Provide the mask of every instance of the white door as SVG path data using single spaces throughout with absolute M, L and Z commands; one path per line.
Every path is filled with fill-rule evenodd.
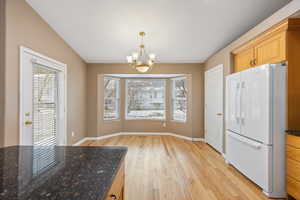
M 65 79 L 66 65 L 63 64 L 36 53 L 29 49 L 21 47 L 20 52 L 21 57 L 20 58 L 20 145 L 53 145 L 66 145 L 66 119 L 65 104 L 66 100 L 65 89 L 66 84 Z
M 216 149 L 216 150 L 223 153 L 223 65 L 219 65 L 214 68 L 210 70 L 205 72 L 205 138 L 206 142 Z
M 265 65 L 263 66 L 254 68 L 241 72 L 241 134 L 247 137 L 258 141 L 266 144 L 270 144 L 271 140 L 270 135 L 270 122 L 269 116 L 272 116 L 271 109 L 271 73 L 271 69 L 270 65 Z
M 240 132 L 240 93 L 241 89 L 240 78 L 240 73 L 236 73 L 226 77 L 226 129 L 239 134 Z

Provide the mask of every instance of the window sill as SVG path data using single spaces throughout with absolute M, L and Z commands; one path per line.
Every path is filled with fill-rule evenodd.
M 131 121 L 159 121 L 163 122 L 167 120 L 165 119 L 138 119 L 132 118 L 128 118 L 124 120 Z
M 120 122 L 122 120 L 118 119 L 113 119 L 105 120 L 104 118 L 103 122 L 106 123 L 116 122 Z
M 170 120 L 170 122 L 179 123 L 187 123 L 187 121 L 175 120 Z

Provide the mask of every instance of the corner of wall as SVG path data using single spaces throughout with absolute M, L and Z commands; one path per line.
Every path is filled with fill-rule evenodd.
M 0 3 L 0 147 L 4 146 L 4 119 L 5 105 L 4 107 L 5 99 L 5 63 L 5 51 L 6 25 L 6 15 L 5 17 L 6 9 L 6 0 L 1 0 Z

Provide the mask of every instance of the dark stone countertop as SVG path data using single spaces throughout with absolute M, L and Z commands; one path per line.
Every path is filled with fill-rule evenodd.
M 127 147 L 41 147 L 19 146 L 0 148 L 0 199 L 3 200 L 103 200 L 107 194 L 118 171 L 124 159 L 127 152 Z

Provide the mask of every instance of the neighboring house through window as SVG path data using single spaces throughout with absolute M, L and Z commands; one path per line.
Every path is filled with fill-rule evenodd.
M 161 79 L 142 79 L 144 80 L 138 79 L 127 79 L 126 82 L 126 119 L 132 120 L 137 119 L 152 120 L 165 120 L 165 80 Z

